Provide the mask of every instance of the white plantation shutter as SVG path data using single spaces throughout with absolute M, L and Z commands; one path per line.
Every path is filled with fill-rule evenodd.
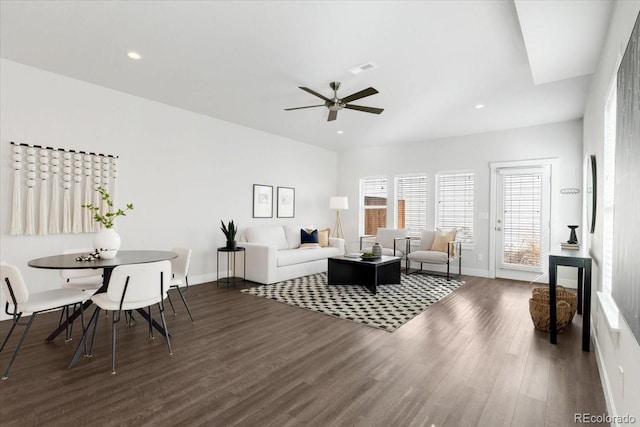
M 379 227 L 386 227 L 387 215 L 387 178 L 362 178 L 360 181 L 360 206 L 362 207 L 361 228 L 361 233 L 368 235 L 375 235 Z
M 436 175 L 437 182 L 436 209 L 436 227 L 445 230 L 449 230 L 453 228 L 457 228 L 456 240 L 469 244 L 473 244 L 474 240 L 473 232 L 474 222 L 474 172 L 454 172 L 452 173 L 441 173 Z
M 503 234 L 503 254 L 502 261 L 503 265 L 510 265 L 530 266 L 542 270 L 541 256 L 542 190 L 542 173 L 524 173 L 522 174 L 504 175 L 504 211 Z
M 409 236 L 420 236 L 421 230 L 427 229 L 427 215 L 428 179 L 426 175 L 413 175 L 409 176 L 402 176 L 396 177 L 396 228 L 407 228 Z

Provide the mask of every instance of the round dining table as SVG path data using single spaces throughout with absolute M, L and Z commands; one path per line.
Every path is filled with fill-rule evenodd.
M 178 256 L 175 252 L 167 251 L 145 250 L 119 250 L 114 258 L 110 259 L 98 259 L 87 261 L 79 260 L 80 257 L 89 255 L 84 253 L 64 254 L 44 257 L 30 260 L 27 265 L 34 268 L 61 270 L 76 269 L 103 269 L 103 274 L 102 285 L 96 293 L 106 292 L 113 268 L 122 265 L 148 263 L 173 259 Z M 71 323 L 87 309 L 92 303 L 90 297 L 80 308 L 76 310 L 51 333 L 46 339 L 46 341 L 51 341 L 67 328 L 68 324 Z M 165 335 L 166 331 L 152 319 L 148 315 L 143 309 L 137 311 L 145 318 L 161 333 Z M 86 341 L 86 330 L 84 330 L 81 342 L 76 350 L 70 366 L 73 366 L 77 362 L 81 345 Z

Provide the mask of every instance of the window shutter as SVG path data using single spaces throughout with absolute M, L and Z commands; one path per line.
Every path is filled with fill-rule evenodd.
M 602 203 L 603 209 L 603 260 L 602 264 L 603 282 L 603 292 L 611 294 L 612 281 L 613 261 L 614 197 L 615 190 L 614 186 L 615 180 L 615 153 L 616 133 L 617 93 L 616 89 L 617 85 L 615 82 L 612 86 L 605 107 L 604 116 L 604 124 L 603 189 Z
M 542 175 L 538 173 L 504 175 L 504 210 L 503 237 L 503 264 L 514 264 L 542 268 L 541 259 L 541 243 L 540 238 L 541 234 L 542 204 Z
M 428 185 L 428 179 L 426 175 L 414 175 L 406 176 L 396 177 L 396 216 L 398 229 L 405 228 L 408 230 L 408 235 L 412 237 L 418 237 L 423 229 L 427 229 L 427 213 Z
M 454 173 L 441 173 L 437 175 L 437 186 L 436 227 L 446 231 L 453 228 L 457 228 L 456 240 L 469 244 L 473 244 L 474 240 L 473 232 L 474 222 L 474 172 L 456 172 Z

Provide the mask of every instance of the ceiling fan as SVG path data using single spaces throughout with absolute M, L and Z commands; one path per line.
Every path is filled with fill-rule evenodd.
M 384 109 L 357 105 L 351 105 L 350 102 L 369 96 L 379 93 L 378 91 L 372 87 L 363 90 L 342 98 L 337 98 L 337 92 L 340 87 L 340 82 L 331 82 L 329 87 L 334 91 L 333 98 L 328 98 L 306 87 L 298 87 L 301 89 L 325 101 L 323 104 L 300 107 L 290 108 L 284 109 L 287 111 L 326 106 L 329 110 L 328 121 L 334 121 L 337 117 L 337 112 L 344 108 L 359 111 L 377 114 L 383 113 Z

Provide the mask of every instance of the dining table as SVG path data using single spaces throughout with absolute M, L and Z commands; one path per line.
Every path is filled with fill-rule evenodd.
M 56 255 L 33 259 L 28 262 L 28 266 L 34 268 L 60 270 L 91 269 L 102 269 L 102 285 L 95 293 L 101 293 L 106 292 L 113 269 L 121 265 L 149 263 L 173 259 L 178 256 L 175 252 L 151 250 L 119 250 L 113 259 L 105 259 L 97 258 L 89 261 L 81 260 L 89 254 L 81 253 Z M 90 297 L 82 305 L 72 313 L 47 337 L 45 341 L 52 341 L 88 308 L 92 305 L 92 301 Z M 86 341 L 86 333 L 91 325 L 87 325 L 83 333 L 82 341 L 78 344 L 69 367 L 74 366 L 77 362 L 82 348 Z M 144 318 L 151 323 L 154 328 L 164 335 L 167 333 L 162 326 L 155 321 L 144 309 L 136 310 Z

